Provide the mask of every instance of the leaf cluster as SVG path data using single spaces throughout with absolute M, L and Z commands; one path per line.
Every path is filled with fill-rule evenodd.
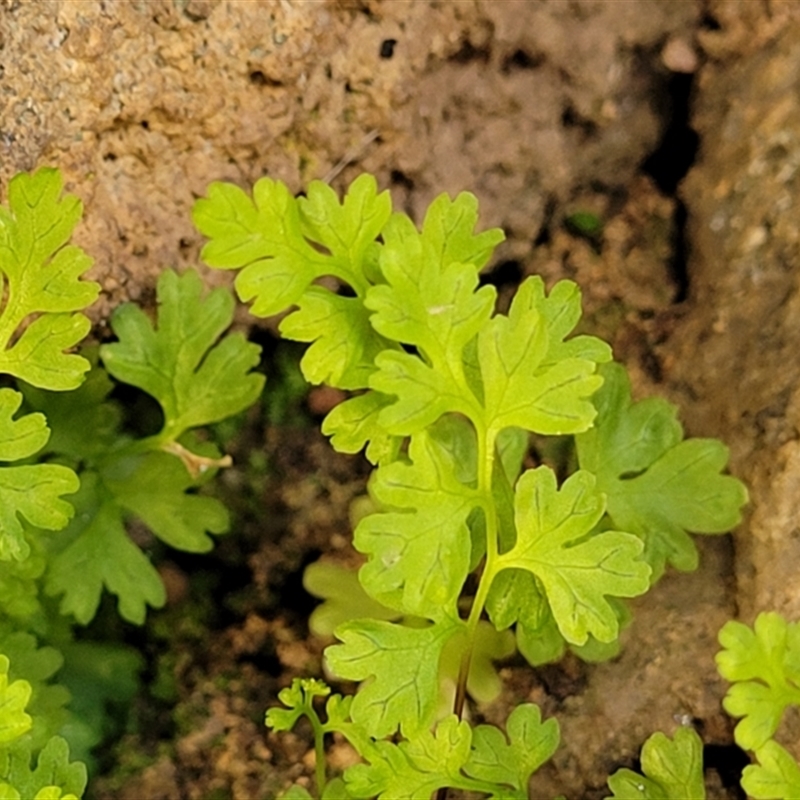
M 705 800 L 706 795 L 703 778 L 703 747 L 701 739 L 693 729 L 678 728 L 672 740 L 662 733 L 653 734 L 643 745 L 641 755 L 642 775 L 628 769 L 619 770 L 609 777 L 608 784 L 613 793 L 607 800 Z
M 0 391 L 0 595 L 0 662 L 12 661 L 6 684 L 11 697 L 9 729 L 19 732 L 11 749 L 0 753 L 0 793 L 3 797 L 58 798 L 62 783 L 69 798 L 82 791 L 74 777 L 44 781 L 43 775 L 57 776 L 66 758 L 66 743 L 52 736 L 63 729 L 83 756 L 100 740 L 104 700 L 129 697 L 141 660 L 129 650 L 71 642 L 71 625 L 93 619 L 105 589 L 117 596 L 121 615 L 130 622 L 143 623 L 147 607 L 164 605 L 164 586 L 148 554 L 156 540 L 186 551 L 203 552 L 213 545 L 209 534 L 225 533 L 229 524 L 226 508 L 199 489 L 229 458 L 198 436 L 195 430 L 242 411 L 259 397 L 265 378 L 254 371 L 261 351 L 238 334 L 224 335 L 233 318 L 234 299 L 224 288 L 205 293 L 198 273 L 163 272 L 157 288 L 158 310 L 154 321 L 131 303 L 116 310 L 110 323 L 118 341 L 74 353 L 91 326 L 83 310 L 94 301 L 101 287 L 83 277 L 93 261 L 69 240 L 83 212 L 79 199 L 62 193 L 62 178 L 56 169 L 15 176 L 9 185 L 7 206 L 0 207 L 0 372 L 6 376 Z M 113 391 L 122 382 L 150 395 L 160 407 L 160 429 L 153 435 L 133 435 Z M 128 533 L 133 525 L 139 530 L 139 544 Z M 114 665 L 114 677 L 99 674 Z M 27 712 L 18 711 L 23 695 Z M 60 598 L 58 611 L 49 596 Z M 57 671 L 62 685 L 51 683 Z M 37 645 L 43 639 L 57 647 Z
M 580 292 L 569 280 L 547 289 L 537 276 L 524 280 L 505 315 L 495 313 L 496 291 L 479 277 L 503 235 L 498 229 L 476 233 L 477 202 L 471 194 L 436 198 L 418 228 L 368 176 L 361 176 L 341 202 L 331 188 L 317 181 L 298 199 L 282 183 L 263 178 L 249 195 L 229 184 L 213 184 L 193 212 L 197 227 L 210 238 L 202 256 L 210 266 L 237 270 L 236 291 L 259 317 L 291 311 L 279 324 L 284 337 L 309 344 L 300 366 L 306 379 L 355 393 L 328 415 L 322 427 L 340 452 L 364 452 L 376 468 L 369 487 L 376 510 L 359 521 L 353 542 L 366 559 L 359 573 L 360 611 L 318 573 L 337 641 L 326 653 L 333 674 L 362 684 L 355 696 L 344 699 L 316 681 L 299 682 L 280 694 L 286 708 L 269 711 L 268 725 L 286 731 L 305 715 L 316 737 L 321 797 L 422 797 L 449 786 L 503 798 L 525 798 L 530 777 L 558 746 L 558 725 L 527 703 L 512 711 L 504 730 L 461 720 L 465 692 L 486 699 L 499 686 L 490 661 L 509 654 L 512 640 L 532 664 L 558 658 L 567 646 L 589 659 L 613 654 L 627 614 L 623 599 L 643 594 L 668 565 L 693 570 L 698 557 L 688 533 L 717 533 L 736 525 L 746 494 L 740 483 L 723 473 L 728 453 L 718 441 L 685 439 L 672 407 L 660 400 L 631 401 L 629 381 L 602 340 L 575 333 L 580 317 Z M 7 599 L 0 615 L 0 793 L 3 797 L 76 800 L 85 787 L 85 767 L 70 763 L 66 741 L 55 735 L 65 721 L 66 691 L 50 683 L 64 656 L 36 639 L 56 635 L 47 595 L 58 598 L 60 613 L 81 624 L 93 619 L 105 589 L 117 596 L 121 617 L 138 624 L 166 598 L 148 551 L 156 543 L 202 553 L 230 526 L 225 508 L 201 488 L 228 459 L 195 431 L 247 408 L 263 390 L 258 348 L 228 330 L 235 302 L 223 288 L 205 292 L 198 274 L 165 271 L 158 282 L 155 319 L 131 303 L 117 309 L 110 323 L 117 341 L 80 355 L 73 351 L 91 327 L 84 312 L 100 288 L 84 277 L 92 260 L 69 240 L 82 212 L 79 200 L 63 193 L 59 172 L 45 169 L 12 179 L 0 219 L 0 396 L 0 590 Z M 798 701 L 796 630 L 770 619 L 750 630 L 732 627 L 719 665 L 736 684 L 727 703 L 743 720 L 738 729 L 762 762 L 752 781 L 797 781 L 771 737 L 786 705 Z M 618 773 L 610 782 L 616 797 L 694 796 L 698 741 L 681 732 L 646 745 L 642 761 L 646 777 Z M 120 382 L 148 394 L 162 414 L 156 433 L 139 436 L 128 430 L 113 389 Z M 579 469 L 563 480 L 547 465 L 530 465 L 530 435 L 573 437 Z M 333 732 L 348 739 L 364 760 L 330 783 L 322 766 L 323 737 Z M 86 682 L 95 652 L 62 638 L 74 687 Z M 93 717 L 101 700 L 79 690 L 75 700 L 84 721 Z M 136 660 L 108 652 L 101 659 L 130 676 Z M 442 711 L 443 685 L 455 692 L 454 704 Z M 313 704 L 328 696 L 324 723 Z M 108 695 L 111 682 L 97 670 L 94 677 Z M 146 533 L 138 544 L 128 534 L 132 526 Z
M 732 716 L 740 719 L 734 731 L 736 743 L 744 749 L 754 751 L 758 763 L 745 767 L 741 784 L 750 796 L 759 800 L 782 800 L 800 795 L 800 766 L 785 748 L 773 740 L 788 706 L 800 706 L 800 623 L 787 621 L 775 612 L 759 613 L 752 628 L 738 621 L 728 621 L 719 633 L 719 641 L 723 648 L 717 655 L 717 666 L 721 676 L 732 683 L 723 702 L 724 709 Z
M 61 611 L 84 624 L 94 617 L 104 588 L 118 596 L 120 616 L 141 625 L 148 606 L 161 607 L 165 599 L 162 581 L 147 555 L 131 540 L 125 528 L 132 523 L 143 525 L 161 542 L 187 552 L 206 552 L 214 545 L 209 534 L 224 534 L 230 525 L 227 510 L 217 499 L 196 492 L 220 467 L 230 463 L 214 446 L 195 437 L 193 430 L 234 414 L 254 403 L 262 389 L 265 377 L 251 371 L 259 362 L 259 348 L 235 333 L 219 339 L 233 319 L 233 300 L 223 288 L 211 291 L 204 299 L 201 279 L 194 270 L 181 275 L 165 270 L 157 286 L 158 313 L 155 325 L 137 305 L 127 303 L 115 311 L 110 324 L 119 341 L 101 346 L 93 368 L 84 384 L 66 399 L 52 393 L 29 389 L 25 392 L 29 406 L 46 414 L 54 433 L 44 451 L 49 456 L 74 465 L 82 485 L 73 502 L 79 513 L 53 543 L 45 583 L 47 593 L 61 597 Z M 161 430 L 150 436 L 136 438 L 124 431 L 122 411 L 111 395 L 114 386 L 111 377 L 142 390 L 158 402 L 162 415 Z M 93 429 L 94 435 L 87 438 L 82 432 Z
M 259 349 L 237 334 L 221 337 L 232 321 L 234 300 L 221 288 L 203 297 L 202 281 L 194 271 L 180 276 L 169 270 L 162 275 L 157 290 L 159 309 L 156 326 L 137 306 L 128 303 L 117 310 L 110 323 L 119 340 L 83 357 L 69 351 L 89 332 L 89 319 L 80 311 L 95 299 L 100 286 L 82 278 L 92 260 L 68 241 L 81 215 L 81 203 L 71 195 L 61 197 L 62 181 L 57 170 L 43 169 L 14 177 L 9 186 L 8 208 L 0 208 L 0 268 L 4 300 L 0 312 L 0 370 L 16 379 L 18 388 L 0 388 L 0 584 L 13 588 L 14 602 L 3 612 L 16 618 L 41 611 L 31 582 L 40 580 L 48 594 L 62 595 L 61 611 L 84 624 L 94 616 L 104 587 L 118 595 L 122 617 L 139 623 L 144 619 L 146 605 L 163 605 L 164 589 L 148 558 L 129 538 L 125 526 L 136 518 L 169 545 L 198 553 L 212 547 L 208 533 L 223 533 L 228 527 L 227 512 L 217 500 L 194 493 L 207 472 L 227 462 L 214 449 L 191 439 L 191 431 L 243 410 L 259 396 L 265 379 L 251 370 L 259 361 Z M 109 375 L 152 395 L 164 414 L 159 433 L 135 440 L 123 430 L 121 409 L 109 396 L 114 386 Z M 60 536 L 42 540 L 40 530 L 64 530 Z
M 370 175 L 355 179 L 341 203 L 330 186 L 312 182 L 305 197 L 294 198 L 282 183 L 262 178 L 249 194 L 230 184 L 212 184 L 194 209 L 195 225 L 210 238 L 201 256 L 212 267 L 237 270 L 236 291 L 258 317 L 289 311 L 279 324 L 282 336 L 309 344 L 300 366 L 307 380 L 355 393 L 328 413 L 322 427 L 338 451 L 364 453 L 376 467 L 369 485 L 376 511 L 362 518 L 355 530 L 354 545 L 367 558 L 358 575 L 365 600 L 360 619 L 352 616 L 340 590 L 323 586 L 319 593 L 332 601 L 324 611 L 340 621 L 325 659 L 334 675 L 361 683 L 347 707 L 347 721 L 372 743 L 356 747 L 368 763 L 345 773 L 350 796 L 400 797 L 408 785 L 421 797 L 444 786 L 463 786 L 476 736 L 459 719 L 483 627 L 491 623 L 498 635 L 513 629 L 519 649 L 533 664 L 558 658 L 567 645 L 591 659 L 614 654 L 627 613 L 622 599 L 643 594 L 669 564 L 692 570 L 698 558 L 688 532 L 722 533 L 737 523 L 747 494 L 740 482 L 723 474 L 727 450 L 713 440 L 685 440 L 674 409 L 663 400 L 632 401 L 624 370 L 611 362 L 611 348 L 596 337 L 574 334 L 581 314 L 579 289 L 565 280 L 548 290 L 538 276 L 523 280 L 506 314 L 495 313 L 496 291 L 479 277 L 503 233 L 495 230 L 476 233 L 477 201 L 471 194 L 437 197 L 418 228 L 405 214 L 392 212 L 390 199 Z M 563 481 L 545 464 L 524 469 L 531 434 L 574 437 L 579 469 Z M 457 666 L 455 716 L 441 716 L 441 687 L 453 662 Z M 508 781 L 504 792 L 527 790 Z M 442 764 L 429 774 L 420 764 Z
M 449 787 L 488 794 L 493 799 L 526 800 L 529 778 L 555 751 L 560 739 L 556 720 L 542 721 L 539 708 L 531 704 L 520 705 L 509 715 L 505 732 L 491 725 L 471 726 L 450 713 L 430 729 L 424 729 L 398 743 L 365 735 L 362 725 L 354 724 L 351 717 L 354 699 L 333 695 L 323 682 L 311 679 L 295 679 L 292 686 L 281 691 L 279 698 L 286 708 L 274 708 L 267 711 L 266 724 L 276 732 L 291 730 L 302 716 L 308 717 L 318 740 L 326 734 L 338 733 L 347 739 L 366 762 L 345 769 L 342 779 L 325 784 L 320 797 L 357 798 L 377 797 L 381 800 L 409 800 L 430 796 L 440 788 Z M 314 698 L 328 697 L 324 723 L 314 707 Z M 312 796 L 289 791 L 284 798 Z
M 650 398 L 637 402 L 631 400 L 630 383 L 624 368 L 618 364 L 609 364 L 600 369 L 604 385 L 592 398 L 598 413 L 592 428 L 576 437 L 579 466 L 596 474 L 598 488 L 607 497 L 607 514 L 613 525 L 639 536 L 644 544 L 644 555 L 656 578 L 662 574 L 667 564 L 687 572 L 698 567 L 698 552 L 688 533 L 719 533 L 733 529 L 741 519 L 740 510 L 747 500 L 747 493 L 742 483 L 731 476 L 720 474 L 728 462 L 728 449 L 717 439 L 684 438 L 683 429 L 677 419 L 677 409 L 663 398 Z
M 0 372 L 45 390 L 62 391 L 77 388 L 90 365 L 83 357 L 69 352 L 88 332 L 91 324 L 81 310 L 93 302 L 99 291 L 99 284 L 81 279 L 91 265 L 91 259 L 68 241 L 83 211 L 79 200 L 71 196 L 61 197 L 62 181 L 57 170 L 43 169 L 31 175 L 19 174 L 9 182 L 7 207 L 0 207 L 0 279 L 2 283 L 0 314 Z M 76 493 L 79 483 L 73 471 L 60 464 L 24 463 L 45 446 L 50 434 L 44 415 L 36 412 L 18 416 L 23 400 L 22 393 L 9 387 L 0 389 L 0 501 L 0 560 L 24 560 L 31 551 L 24 534 L 24 522 L 50 531 L 64 527 L 74 512 L 63 496 Z
M 0 795 L 11 800 L 78 800 L 82 795 L 87 779 L 85 766 L 78 762 L 70 762 L 67 742 L 59 736 L 49 736 L 42 742 L 37 743 L 38 736 L 35 732 L 39 720 L 34 711 L 31 699 L 35 689 L 24 679 L 11 679 L 9 658 L 0 654 Z
M 754 753 L 756 762 L 745 767 L 741 779 L 742 789 L 755 800 L 788 800 L 800 796 L 800 766 L 791 754 L 774 739 L 787 706 L 800 705 L 800 624 L 789 622 L 776 612 L 760 613 L 752 627 L 733 620 L 726 623 L 718 635 L 723 649 L 716 656 L 719 674 L 732 684 L 723 701 L 724 709 L 739 721 L 733 733 L 738 746 Z M 702 744 L 699 736 L 690 728 L 680 728 L 672 741 L 660 733 L 654 734 L 644 744 L 641 755 L 642 775 L 627 769 L 618 770 L 608 781 L 613 794 L 609 800 L 682 800 L 686 798 L 704 799 Z

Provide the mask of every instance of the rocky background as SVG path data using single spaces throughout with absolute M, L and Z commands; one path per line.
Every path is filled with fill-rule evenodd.
M 610 339 L 632 373 L 638 395 L 661 393 L 678 403 L 689 434 L 722 437 L 732 448 L 731 470 L 751 486 L 749 517 L 735 536 L 702 542 L 703 566 L 694 575 L 670 575 L 640 603 L 620 662 L 588 668 L 570 662 L 533 677 L 511 664 L 505 704 L 484 713 L 504 719 L 508 704 L 534 698 L 561 719 L 564 745 L 542 776 L 541 793 L 601 798 L 605 774 L 633 759 L 646 735 L 685 717 L 696 720 L 717 759 L 710 796 L 736 797 L 725 767 L 731 727 L 718 706 L 725 687 L 715 675 L 716 632 L 726 619 L 773 608 L 800 619 L 800 293 L 800 100 L 800 5 L 790 0 L 554 0 L 375 0 L 328 2 L 280 0 L 3 0 L 0 11 L 0 186 L 18 171 L 55 164 L 86 207 L 77 241 L 96 259 L 92 275 L 105 290 L 92 312 L 98 337 L 106 336 L 108 313 L 124 299 L 151 302 L 155 278 L 164 267 L 196 264 L 201 242 L 190 222 L 190 207 L 214 179 L 248 186 L 264 174 L 284 180 L 298 193 L 313 178 L 341 187 L 365 169 L 392 191 L 396 205 L 418 219 L 436 193 L 470 190 L 480 198 L 483 225 L 504 227 L 508 235 L 489 278 L 508 290 L 530 271 L 581 283 L 590 326 Z M 212 735 L 158 751 L 148 768 L 115 784 L 111 797 L 187 797 L 252 797 L 305 769 L 302 740 L 281 754 L 254 721 L 264 709 L 235 705 L 236 689 L 215 693 L 198 678 L 193 689 L 213 711 Z M 242 648 L 273 647 L 288 675 L 307 666 L 298 652 L 269 643 L 276 629 L 253 614 L 225 635 Z M 269 584 L 270 564 L 282 557 L 273 542 L 250 560 L 257 583 Z M 575 212 L 590 212 L 605 222 L 595 238 L 576 236 L 568 221 Z M 304 518 L 287 524 L 305 542 L 316 523 Z M 347 480 L 322 459 L 315 468 L 338 486 Z M 306 646 L 312 662 L 320 647 Z M 209 283 L 227 279 L 208 272 Z
M 82 242 L 96 257 L 95 277 L 105 285 L 105 302 L 95 310 L 99 319 L 122 299 L 135 298 L 165 265 L 196 262 L 199 240 L 190 223 L 189 210 L 211 180 L 232 180 L 248 186 L 266 173 L 299 191 L 313 178 L 341 185 L 365 169 L 394 191 L 397 204 L 418 215 L 439 192 L 472 191 L 479 195 L 486 226 L 503 226 L 510 237 L 501 257 L 518 258 L 530 253 L 531 242 L 585 192 L 619 195 L 657 144 L 667 121 L 665 91 L 672 69 L 694 69 L 693 32 L 699 23 L 700 6 L 693 1 L 595 2 L 312 2 L 177 0 L 119 1 L 43 0 L 33 3 L 7 2 L 1 19 L 3 116 L 0 137 L 0 179 L 45 163 L 58 165 L 87 206 Z

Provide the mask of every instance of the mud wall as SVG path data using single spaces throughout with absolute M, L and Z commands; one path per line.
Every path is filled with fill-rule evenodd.
M 732 468 L 751 485 L 750 520 L 736 536 L 738 596 L 742 618 L 751 619 L 759 610 L 776 609 L 793 619 L 800 618 L 800 390 L 800 218 L 800 107 L 797 102 L 800 68 L 800 8 L 790 3 L 765 5 L 719 2 L 710 6 L 719 27 L 701 39 L 709 60 L 699 73 L 693 121 L 702 141 L 699 158 L 680 190 L 688 209 L 690 296 L 685 317 L 668 347 L 666 383 L 671 384 L 691 426 L 705 435 L 722 435 L 732 447 Z
M 469 190 L 479 194 L 486 224 L 503 226 L 510 235 L 502 257 L 521 255 L 560 205 L 589 184 L 623 188 L 658 140 L 663 117 L 655 99 L 668 72 L 660 55 L 666 40 L 687 38 L 700 13 L 694 0 L 604 4 L 590 0 L 568 3 L 490 2 L 347 2 L 168 0 L 42 0 L 33 4 L 7 0 L 0 12 L 0 85 L 3 111 L 0 135 L 0 181 L 44 163 L 59 166 L 87 206 L 80 241 L 96 258 L 95 276 L 105 290 L 94 314 L 99 321 L 121 300 L 139 297 L 163 267 L 196 262 L 199 241 L 189 221 L 190 206 L 212 180 L 234 180 L 246 186 L 265 174 L 284 180 L 297 192 L 312 178 L 346 182 L 363 169 L 376 172 L 382 185 L 393 188 L 398 205 L 418 214 L 438 192 Z

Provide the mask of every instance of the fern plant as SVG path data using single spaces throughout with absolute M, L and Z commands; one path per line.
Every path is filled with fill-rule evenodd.
M 46 168 L 11 179 L 6 207 L 0 206 L 0 372 L 7 376 L 0 392 L 0 682 L 0 795 L 44 800 L 81 795 L 87 777 L 84 767 L 69 766 L 66 741 L 56 734 L 68 734 L 73 751 L 86 758 L 102 736 L 102 707 L 105 697 L 130 698 L 141 659 L 132 650 L 72 640 L 71 628 L 92 621 L 105 590 L 117 596 L 121 617 L 141 625 L 148 608 L 165 604 L 164 586 L 148 555 L 128 537 L 126 526 L 135 518 L 167 545 L 195 553 L 212 548 L 211 535 L 228 531 L 228 513 L 219 501 L 196 491 L 220 467 L 230 462 L 213 445 L 199 440 L 193 431 L 243 410 L 260 396 L 265 377 L 252 371 L 259 361 L 259 349 L 238 334 L 221 337 L 232 321 L 234 300 L 225 289 L 204 293 L 198 274 L 165 272 L 158 283 L 159 309 L 156 324 L 131 303 L 118 308 L 111 321 L 118 342 L 73 353 L 91 327 L 83 310 L 96 299 L 100 286 L 83 278 L 93 261 L 69 240 L 83 212 L 78 198 L 63 194 L 59 171 Z M 110 396 L 114 378 L 150 394 L 163 410 L 163 426 L 154 436 L 134 437 L 124 429 L 121 408 Z M 103 664 L 114 680 L 102 679 L 97 664 Z M 64 685 L 53 682 L 66 661 Z M 70 709 L 70 688 L 76 696 Z
M 280 696 L 287 709 L 270 709 L 266 721 L 275 730 L 287 730 L 304 714 L 311 720 L 318 747 L 318 794 L 322 797 L 417 798 L 453 787 L 505 798 L 526 797 L 530 775 L 551 755 L 558 741 L 557 725 L 529 703 L 514 709 L 503 731 L 486 725 L 473 728 L 462 718 L 467 695 L 487 665 L 486 630 L 499 637 L 513 629 L 517 647 L 533 665 L 558 658 L 567 646 L 590 659 L 614 654 L 627 612 L 623 599 L 643 594 L 670 564 L 684 570 L 697 566 L 697 552 L 688 533 L 719 533 L 737 525 L 747 495 L 740 481 L 723 474 L 728 450 L 716 440 L 685 439 L 674 408 L 658 398 L 633 403 L 624 369 L 612 362 L 609 345 L 590 335 L 572 335 L 581 315 L 578 286 L 564 280 L 547 291 L 540 277 L 526 278 L 505 314 L 495 314 L 496 290 L 480 283 L 479 273 L 504 235 L 496 229 L 475 234 L 477 203 L 473 195 L 441 196 L 432 203 L 419 230 L 405 214 L 393 213 L 388 193 L 378 193 L 374 178 L 364 175 L 352 183 L 342 203 L 326 184 L 312 182 L 305 197 L 295 199 L 283 184 L 266 178 L 254 185 L 252 197 L 233 185 L 213 183 L 194 209 L 195 224 L 209 239 L 201 257 L 212 267 L 237 270 L 236 291 L 258 317 L 293 309 L 278 326 L 283 337 L 310 344 L 300 365 L 307 380 L 355 392 L 326 416 L 322 429 L 339 452 L 364 452 L 375 466 L 369 489 L 378 510 L 362 519 L 354 533 L 354 546 L 366 558 L 358 576 L 364 592 L 387 613 L 341 621 L 325 659 L 333 675 L 361 683 L 354 697 L 329 696 L 323 723 L 313 701 L 330 690 L 316 681 L 298 681 Z M 578 469 L 562 481 L 547 464 L 523 469 L 531 435 L 573 437 Z M 364 760 L 330 783 L 321 762 L 323 736 L 335 732 L 347 738 Z M 335 277 L 337 289 L 317 282 Z M 297 787 L 288 796 L 309 796 Z M 450 686 L 449 709 L 441 710 Z
M 338 622 L 326 659 L 333 675 L 361 683 L 356 694 L 343 698 L 315 679 L 297 681 L 280 694 L 285 707 L 270 710 L 267 723 L 281 731 L 307 716 L 316 735 L 318 795 L 328 798 L 425 797 L 455 788 L 506 798 L 527 798 L 529 778 L 558 746 L 558 725 L 529 703 L 512 710 L 503 730 L 463 719 L 467 696 L 485 700 L 499 685 L 490 663 L 517 648 L 534 666 L 560 657 L 567 646 L 588 660 L 612 655 L 629 616 L 623 600 L 644 593 L 668 566 L 693 570 L 698 558 L 689 533 L 718 533 L 735 526 L 747 495 L 741 483 L 723 473 L 728 451 L 714 440 L 685 439 L 673 407 L 658 398 L 633 403 L 627 378 L 605 342 L 573 333 L 580 317 L 580 291 L 566 280 L 549 289 L 535 276 L 523 282 L 507 314 L 495 313 L 495 291 L 478 277 L 503 235 L 498 231 L 474 232 L 478 204 L 470 194 L 437 198 L 419 229 L 362 175 L 341 203 L 330 188 L 317 182 L 298 200 L 280 183 L 264 179 L 251 197 L 232 185 L 214 184 L 195 208 L 195 223 L 210 239 L 203 256 L 211 266 L 239 269 L 236 290 L 258 316 L 294 309 L 279 326 L 285 337 L 310 344 L 301 364 L 306 379 L 355 393 L 329 414 L 322 427 L 340 452 L 364 452 L 376 467 L 370 485 L 375 510 L 358 523 L 353 542 L 363 556 L 356 611 L 331 589 L 331 574 L 317 568 L 316 583 Z M 156 319 L 130 304 L 117 309 L 111 323 L 117 342 L 73 353 L 90 328 L 84 311 L 100 288 L 83 277 L 92 260 L 68 240 L 82 213 L 79 201 L 63 193 L 59 172 L 46 169 L 14 178 L 0 216 L 0 369 L 7 377 L 0 396 L 0 793 L 11 798 L 73 800 L 85 790 L 86 769 L 70 759 L 96 744 L 96 721 L 80 714 L 93 702 L 69 704 L 69 689 L 53 680 L 66 659 L 71 675 L 90 675 L 98 646 L 70 640 L 71 627 L 92 620 L 105 590 L 116 596 L 121 617 L 137 624 L 166 598 L 151 558 L 125 534 L 133 519 L 170 547 L 202 553 L 230 526 L 226 509 L 198 489 L 230 460 L 194 431 L 246 408 L 262 391 L 258 349 L 238 335 L 223 335 L 232 320 L 233 300 L 225 290 L 204 291 L 198 274 L 166 271 L 158 282 Z M 127 431 L 112 392 L 118 380 L 153 396 L 164 415 L 158 432 L 138 437 Z M 564 477 L 545 464 L 528 465 L 531 435 L 570 437 L 577 469 Z M 693 757 L 699 741 L 679 731 L 672 743 L 658 739 L 642 762 L 655 791 L 690 791 L 694 773 L 665 788 L 655 765 L 666 747 Z M 324 737 L 344 735 L 363 760 L 330 781 L 324 764 Z M 135 654 L 105 649 L 102 656 L 129 687 L 137 665 Z M 624 774 L 612 788 L 620 798 L 644 780 Z M 316 282 L 321 277 L 337 279 L 338 291 Z M 323 717 L 315 706 L 327 696 Z M 309 796 L 296 786 L 288 796 Z

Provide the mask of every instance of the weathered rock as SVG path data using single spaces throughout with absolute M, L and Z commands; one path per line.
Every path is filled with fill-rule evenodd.
M 347 181 L 363 168 L 375 172 L 384 186 L 395 186 L 399 206 L 419 215 L 436 193 L 472 190 L 480 196 L 486 225 L 500 225 L 510 232 L 505 256 L 522 255 L 557 205 L 586 185 L 624 186 L 659 138 L 661 118 L 650 101 L 666 74 L 659 55 L 664 39 L 689 33 L 700 12 L 696 2 L 647 3 L 648 13 L 641 13 L 641 4 L 491 2 L 264 2 L 45 0 L 30 5 L 9 0 L 0 12 L 3 120 L 0 135 L 0 180 L 47 163 L 63 168 L 69 185 L 86 202 L 86 219 L 78 239 L 96 259 L 95 275 L 106 291 L 93 316 L 102 321 L 122 299 L 137 299 L 164 267 L 196 262 L 200 241 L 189 219 L 190 206 L 212 180 L 232 180 L 247 186 L 267 172 L 299 191 L 313 177 Z
M 689 311 L 667 348 L 665 380 L 682 393 L 681 406 L 693 432 L 724 437 L 732 448 L 732 469 L 751 485 L 751 516 L 737 538 L 738 601 L 743 617 L 751 621 L 757 611 L 772 609 L 800 619 L 800 493 L 800 216 L 796 205 L 800 184 L 800 112 L 794 99 L 800 76 L 800 19 L 786 19 L 784 28 L 765 47 L 707 65 L 701 72 L 694 122 L 702 139 L 700 159 L 687 178 L 681 192 L 688 206 L 691 249 Z

